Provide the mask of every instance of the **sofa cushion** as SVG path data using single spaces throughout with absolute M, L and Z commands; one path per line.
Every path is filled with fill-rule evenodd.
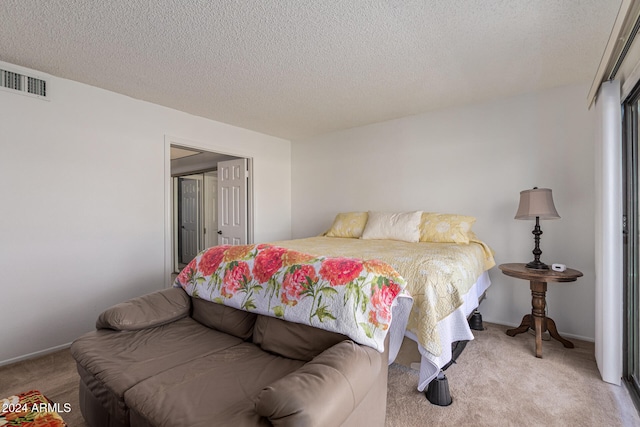
M 303 324 L 299 324 L 272 317 L 259 315 L 256 321 L 253 334 L 253 342 L 260 346 L 264 350 L 289 358 L 308 362 L 328 348 L 340 342 L 349 338 L 344 335 L 333 332 L 327 331 Z
M 125 392 L 125 401 L 131 412 L 131 424 L 178 427 L 241 426 L 269 425 L 267 421 L 259 416 L 255 411 L 256 396 L 265 387 L 299 368 L 304 362 L 283 358 L 263 351 L 256 345 L 246 342 L 241 344 L 207 356 L 196 359 L 158 374 L 153 377 L 141 382 Z
M 381 372 L 387 366 L 384 355 L 369 347 L 358 345 L 351 340 L 341 342 L 325 351 L 299 369 L 273 383 L 260 392 L 256 404 L 256 411 L 261 415 L 268 418 L 275 426 L 318 426 L 341 425 L 359 404 L 369 391 Z
M 114 306 L 101 313 L 96 323 L 96 329 L 137 330 L 166 324 L 187 316 L 190 308 L 190 298 L 182 288 L 170 288 L 134 298 Z
M 245 340 L 249 339 L 252 334 L 257 315 L 252 313 L 198 298 L 192 298 L 192 318 L 204 325 L 232 335 Z
M 85 334 L 74 342 L 71 347 L 71 352 L 78 365 L 78 370 L 83 380 L 94 396 L 99 399 L 104 407 L 112 409 L 116 419 L 124 424 L 128 422 L 127 410 L 123 403 L 124 392 L 141 381 L 173 367 L 186 363 L 194 359 L 224 350 L 242 343 L 242 339 L 205 327 L 191 318 L 187 317 L 158 327 L 133 331 L 116 331 L 104 329 Z

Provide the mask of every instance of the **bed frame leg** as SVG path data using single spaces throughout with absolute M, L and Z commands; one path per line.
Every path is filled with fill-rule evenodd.
M 437 377 L 432 380 L 429 384 L 426 393 L 425 391 L 426 397 L 430 403 L 440 406 L 449 406 L 452 402 L 447 378 L 443 371 L 440 371 Z
M 483 324 L 482 317 L 481 313 L 477 310 L 475 310 L 473 314 L 471 316 L 469 320 L 469 325 L 472 330 L 477 330 L 479 331 L 484 330 Z

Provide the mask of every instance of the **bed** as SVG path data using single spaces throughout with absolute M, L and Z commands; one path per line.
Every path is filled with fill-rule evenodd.
M 376 218 L 375 213 L 339 213 L 330 230 L 320 236 L 301 239 L 271 242 L 275 245 L 310 254 L 328 256 L 339 256 L 381 260 L 391 265 L 408 283 L 407 288 L 414 301 L 404 335 L 417 342 L 421 357 L 418 390 L 422 392 L 452 358 L 451 344 L 457 341 L 473 340 L 473 336 L 466 318 L 478 307 L 480 299 L 490 285 L 488 270 L 495 265 L 492 250 L 470 230 L 475 218 L 451 214 L 413 213 L 413 222 L 418 216 L 420 236 L 417 242 L 397 240 L 398 234 L 392 230 L 379 233 L 367 234 L 367 229 Z M 389 336 L 398 348 L 403 338 L 403 333 Z M 400 221 L 395 221 L 394 227 L 407 227 Z M 389 218 L 383 216 L 382 221 L 388 223 Z

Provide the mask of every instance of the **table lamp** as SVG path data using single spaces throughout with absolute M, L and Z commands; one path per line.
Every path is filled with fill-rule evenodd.
M 535 247 L 532 252 L 534 255 L 534 260 L 525 265 L 527 268 L 540 270 L 549 269 L 549 266 L 540 261 L 540 256 L 542 252 L 540 249 L 540 235 L 543 234 L 540 227 L 539 220 L 556 219 L 560 218 L 554 205 L 551 189 L 533 187 L 533 189 L 521 191 L 519 206 L 515 218 L 519 220 L 528 220 L 535 219 L 536 223 L 532 233 L 534 236 Z

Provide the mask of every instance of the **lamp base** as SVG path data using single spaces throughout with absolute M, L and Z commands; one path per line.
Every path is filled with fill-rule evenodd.
M 526 268 L 540 270 L 549 270 L 550 268 L 548 265 L 538 260 L 533 261 L 526 264 Z

